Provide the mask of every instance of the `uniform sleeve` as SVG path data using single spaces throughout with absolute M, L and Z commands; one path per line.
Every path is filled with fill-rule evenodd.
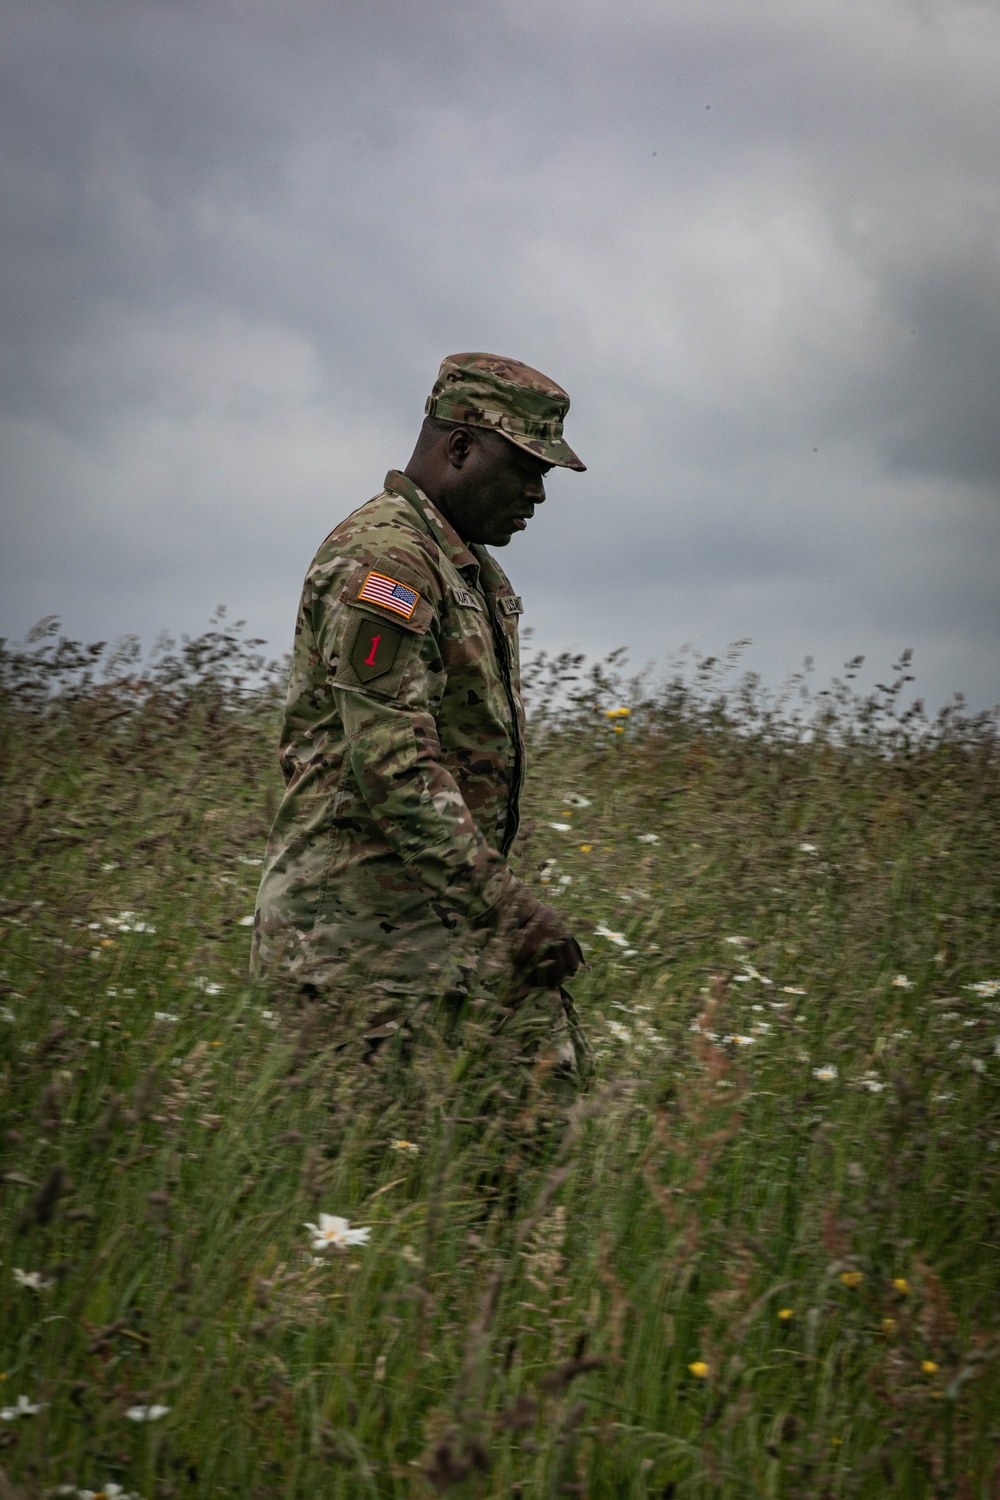
M 502 901 L 515 881 L 503 856 L 489 844 L 474 820 L 452 775 L 443 764 L 435 714 L 445 682 L 433 607 L 422 594 L 421 609 L 412 621 L 341 601 L 331 610 L 328 623 L 335 704 L 343 725 L 349 760 L 359 789 L 378 828 L 418 882 L 444 906 L 471 922 L 481 919 Z
M 480 919 L 503 898 L 513 878 L 502 855 L 490 846 L 473 819 L 454 779 L 441 762 L 440 746 L 433 716 L 410 705 L 379 701 L 363 692 L 335 689 L 355 778 L 381 832 L 422 886 L 433 892 L 440 902 L 469 920 Z

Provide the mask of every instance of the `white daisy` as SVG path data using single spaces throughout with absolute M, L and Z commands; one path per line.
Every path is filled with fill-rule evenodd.
M 47 1277 L 40 1271 L 27 1272 L 20 1268 L 13 1267 L 13 1276 L 16 1283 L 20 1286 L 35 1292 L 40 1292 L 49 1288 L 54 1284 L 53 1280 Z
M 595 935 L 602 936 L 619 947 L 628 948 L 628 940 L 623 933 L 613 931 L 604 924 L 600 924 L 594 929 Z
M 368 1227 L 352 1229 L 347 1219 L 320 1213 L 318 1226 L 306 1221 L 305 1226 L 313 1237 L 312 1247 L 313 1251 L 327 1251 L 333 1249 L 340 1249 L 355 1245 L 367 1244 L 371 1231 Z
M 13 1407 L 3 1408 L 0 1412 L 0 1420 L 11 1421 L 21 1417 L 34 1416 L 43 1409 L 48 1403 L 32 1403 L 23 1394 L 18 1396 L 16 1403 Z

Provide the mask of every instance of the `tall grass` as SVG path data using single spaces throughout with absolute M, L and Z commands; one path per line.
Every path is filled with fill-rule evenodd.
M 868 698 L 855 694 L 852 675 L 815 694 L 804 676 L 775 698 L 725 660 L 691 661 L 664 684 L 624 680 L 622 662 L 536 657 L 531 667 L 532 767 L 517 869 L 576 921 L 590 964 L 572 987 L 596 1056 L 596 1079 L 578 1099 L 562 1097 L 546 1073 L 501 1063 L 482 1024 L 427 1025 L 411 1056 L 387 1045 L 362 1067 L 316 1011 L 246 984 L 248 929 L 264 840 L 278 793 L 273 741 L 280 677 L 221 615 L 204 637 L 155 652 L 65 643 L 49 620 L 26 645 L 0 651 L 3 864 L 0 957 L 3 1137 L 0 1495 L 184 1496 L 729 1497 L 997 1496 L 1000 1491 L 1000 772 L 996 720 L 953 705 L 934 720 L 904 705 L 909 661 Z M 316 1256 L 306 1224 L 327 1213 L 371 1230 L 366 1243 Z

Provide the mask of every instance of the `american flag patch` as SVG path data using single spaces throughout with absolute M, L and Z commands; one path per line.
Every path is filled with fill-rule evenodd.
M 400 582 L 378 572 L 370 571 L 357 597 L 358 601 L 370 602 L 391 610 L 407 619 L 411 617 L 420 597 L 419 593 Z

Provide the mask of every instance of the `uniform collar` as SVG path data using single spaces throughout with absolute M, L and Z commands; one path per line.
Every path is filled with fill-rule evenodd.
M 491 597 L 501 592 L 507 594 L 512 592 L 510 584 L 495 558 L 480 544 L 472 544 L 471 550 L 480 568 L 478 583 L 481 590 L 486 596 Z
M 384 487 L 387 492 L 405 499 L 417 514 L 426 529 L 433 537 L 454 566 L 471 576 L 473 584 L 478 587 L 481 561 L 460 537 L 453 527 L 419 487 L 405 474 L 397 470 L 390 470 L 385 478 Z M 482 549 L 477 547 L 476 552 L 482 553 Z

